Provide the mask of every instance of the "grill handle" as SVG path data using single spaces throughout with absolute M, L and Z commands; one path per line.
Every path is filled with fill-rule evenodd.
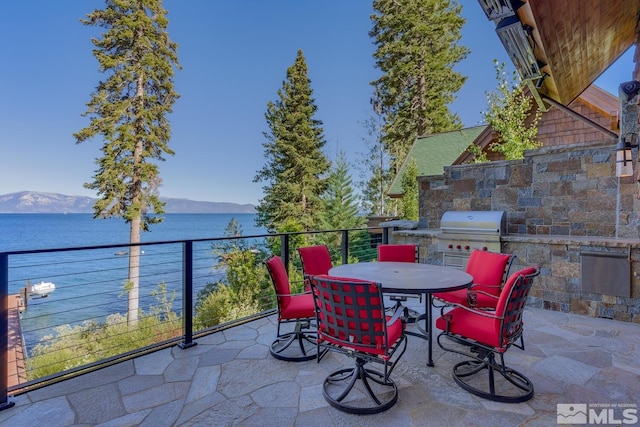
M 467 233 L 471 232 L 476 233 L 487 233 L 492 232 L 499 233 L 500 231 L 499 229 L 479 228 L 469 228 L 463 227 L 465 228 L 455 227 L 441 227 L 441 231 L 450 232 L 463 233 Z

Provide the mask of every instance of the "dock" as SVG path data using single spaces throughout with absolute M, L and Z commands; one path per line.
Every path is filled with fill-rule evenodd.
M 20 321 L 20 315 L 25 307 L 22 295 L 18 294 L 9 295 L 8 308 L 8 368 L 7 372 L 8 378 L 8 387 L 12 387 L 18 385 L 27 381 L 25 365 L 25 358 Z

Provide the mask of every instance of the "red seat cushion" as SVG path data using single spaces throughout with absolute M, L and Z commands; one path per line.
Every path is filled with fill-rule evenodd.
M 443 300 L 450 303 L 454 303 L 462 305 L 467 305 L 467 288 L 446 292 L 442 292 L 434 293 L 433 297 Z
M 287 307 L 281 308 L 280 315 L 282 319 L 287 319 L 310 318 L 315 317 L 315 308 L 312 295 L 310 294 L 304 294 L 294 295 L 288 298 L 288 302 Z
M 466 337 L 492 347 L 499 347 L 500 327 L 500 321 L 495 319 L 480 315 L 467 310 L 463 308 L 455 308 L 445 315 L 450 316 L 449 329 L 451 333 Z M 447 324 L 443 317 L 439 317 L 436 321 L 436 327 L 442 330 L 446 330 Z

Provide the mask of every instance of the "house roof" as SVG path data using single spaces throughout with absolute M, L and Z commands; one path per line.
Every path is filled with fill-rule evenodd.
M 391 197 L 402 197 L 402 188 L 401 183 L 407 164 L 414 158 L 417 163 L 419 176 L 439 175 L 443 174 L 445 167 L 450 166 L 485 129 L 487 125 L 482 125 L 459 130 L 435 134 L 417 138 L 408 154 L 406 159 L 399 172 L 396 176 L 387 194 Z

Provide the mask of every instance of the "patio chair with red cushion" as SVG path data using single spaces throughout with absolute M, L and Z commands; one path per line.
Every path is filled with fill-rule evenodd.
M 289 278 L 284 265 L 280 257 L 275 255 L 264 261 L 275 288 L 278 312 L 277 317 L 277 337 L 270 347 L 270 354 L 277 359 L 289 361 L 304 361 L 311 360 L 317 357 L 316 329 L 311 325 L 315 320 L 315 308 L 313 298 L 310 292 L 299 294 L 291 294 Z M 293 331 L 281 333 L 281 326 L 287 323 L 295 324 Z M 298 347 L 291 345 L 298 343 Z
M 414 263 L 419 262 L 419 247 L 415 244 L 378 244 L 378 262 L 407 262 Z M 395 294 L 386 294 L 390 300 L 395 302 L 395 305 L 392 310 L 395 310 L 402 306 L 402 303 L 407 301 L 408 298 L 418 298 L 421 302 L 423 298 L 419 295 Z M 413 323 L 422 317 L 422 314 L 411 308 L 408 315 L 407 323 Z
M 538 267 L 528 267 L 511 275 L 500 294 L 495 311 L 471 308 L 466 305 L 454 304 L 452 310 L 445 312 L 447 306 L 443 307 L 441 316 L 436 320 L 436 327 L 442 330 L 437 339 L 439 345 L 442 349 L 467 356 L 468 360 L 457 363 L 453 368 L 453 378 L 462 388 L 478 396 L 495 401 L 510 403 L 524 402 L 534 396 L 534 388 L 532 382 L 525 375 L 505 365 L 504 354 L 512 345 L 524 350 L 524 344 L 519 345 L 515 343 L 523 335 L 523 313 L 528 295 L 534 279 L 539 273 Z M 443 345 L 443 338 L 448 338 L 452 346 Z M 486 368 L 488 377 L 482 375 Z M 495 361 L 499 355 L 499 364 Z M 502 377 L 495 377 L 496 372 Z
M 312 245 L 314 246 L 299 247 L 298 251 L 302 263 L 303 273 L 305 280 L 305 289 L 309 291 L 309 278 L 316 275 L 328 274 L 330 269 L 333 267 L 331 257 L 327 245 Z
M 337 370 L 327 376 L 323 385 L 323 395 L 330 405 L 342 411 L 357 414 L 373 414 L 387 410 L 395 404 L 398 398 L 398 388 L 390 376 L 397 363 L 406 349 L 406 341 L 404 316 L 406 308 L 399 309 L 393 316 L 386 316 L 380 284 L 362 280 L 321 275 L 312 277 L 311 282 L 312 292 L 316 306 L 318 330 L 318 355 L 322 348 L 355 358 L 355 366 Z M 383 371 L 365 367 L 369 364 L 377 363 L 383 366 Z
M 471 252 L 465 271 L 473 277 L 473 284 L 467 289 L 463 289 L 455 291 L 434 293 L 434 301 L 439 301 L 447 304 L 451 303 L 465 305 L 472 307 L 491 309 L 495 308 L 504 283 L 507 277 L 510 268 L 515 256 L 506 254 L 477 250 Z

